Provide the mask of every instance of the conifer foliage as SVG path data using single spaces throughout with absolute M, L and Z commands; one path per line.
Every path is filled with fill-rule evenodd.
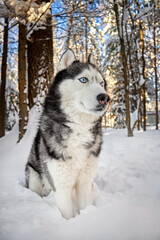
M 107 83 L 107 90 L 112 97 L 110 114 L 109 119 L 114 119 L 114 127 L 127 127 L 128 136 L 133 136 L 133 131 L 135 127 L 146 129 L 147 110 L 155 105 L 156 123 L 156 129 L 158 129 L 159 118 L 158 114 L 159 92 L 160 83 L 159 80 L 159 72 L 160 52 L 159 47 L 160 31 L 159 27 L 160 19 L 159 1 L 119 0 L 112 0 L 108 1 L 100 0 L 85 0 L 81 1 L 77 0 L 31 0 L 0 0 L 0 35 L 1 45 L 0 50 L 1 70 L 0 93 L 0 137 L 4 136 L 6 131 L 12 128 L 15 123 L 19 121 L 19 141 L 24 135 L 27 127 L 29 112 L 31 108 L 37 106 L 41 108 L 45 96 L 56 72 L 58 57 L 62 52 L 68 48 L 72 48 L 80 60 L 85 61 L 91 51 L 95 56 L 98 64 L 102 67 Z

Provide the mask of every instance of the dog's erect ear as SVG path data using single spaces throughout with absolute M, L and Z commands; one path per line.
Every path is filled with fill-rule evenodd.
M 88 62 L 94 65 L 97 65 L 95 60 L 93 54 L 90 53 L 88 57 Z
M 65 69 L 70 65 L 76 60 L 76 58 L 73 51 L 70 49 L 69 49 L 65 51 L 61 57 L 58 65 L 57 70 L 58 72 L 64 69 Z

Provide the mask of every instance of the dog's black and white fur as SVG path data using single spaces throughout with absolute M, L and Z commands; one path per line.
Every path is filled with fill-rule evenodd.
M 61 57 L 58 68 L 58 72 L 54 80 L 46 97 L 38 131 L 33 144 L 26 167 L 26 186 L 41 196 L 46 196 L 53 190 L 57 206 L 61 212 L 62 216 L 68 219 L 77 215 L 81 209 L 92 203 L 93 199 L 92 192 L 93 183 L 98 167 L 98 161 L 102 143 L 101 124 L 101 117 L 106 110 L 107 102 L 110 100 L 104 88 L 105 83 L 102 75 L 96 66 L 93 56 L 89 55 L 88 62 L 84 63 L 77 61 L 72 50 L 68 49 Z

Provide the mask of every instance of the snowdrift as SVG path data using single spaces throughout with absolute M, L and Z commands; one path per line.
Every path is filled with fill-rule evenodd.
M 77 217 L 67 220 L 61 217 L 60 213 L 55 204 L 53 192 L 46 198 L 41 198 L 35 193 L 24 187 L 24 171 L 28 156 L 36 130 L 36 125 L 32 119 L 29 124 L 26 134 L 18 145 L 17 140 L 18 129 L 16 125 L 10 133 L 0 140 L 0 238 L 2 240 L 36 240 L 49 240 L 53 239 L 58 240 L 131 240 L 160 240 L 160 229 L 159 225 L 160 221 L 160 131 L 150 129 L 146 132 L 135 132 L 135 137 L 129 139 L 125 130 L 114 130 L 112 129 L 104 130 L 104 140 L 103 147 L 100 158 L 99 170 L 94 187 L 94 205 L 86 207 Z

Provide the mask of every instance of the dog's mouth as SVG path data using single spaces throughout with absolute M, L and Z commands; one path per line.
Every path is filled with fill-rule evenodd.
M 97 107 L 93 109 L 93 111 L 100 112 L 106 110 L 107 105 L 105 103 L 104 105 L 100 105 L 96 106 Z
M 101 105 L 103 104 L 98 104 L 95 108 L 89 109 L 86 108 L 83 102 L 80 102 L 84 109 L 89 113 L 97 113 L 102 114 L 106 111 L 108 110 L 108 104 L 105 104 Z

